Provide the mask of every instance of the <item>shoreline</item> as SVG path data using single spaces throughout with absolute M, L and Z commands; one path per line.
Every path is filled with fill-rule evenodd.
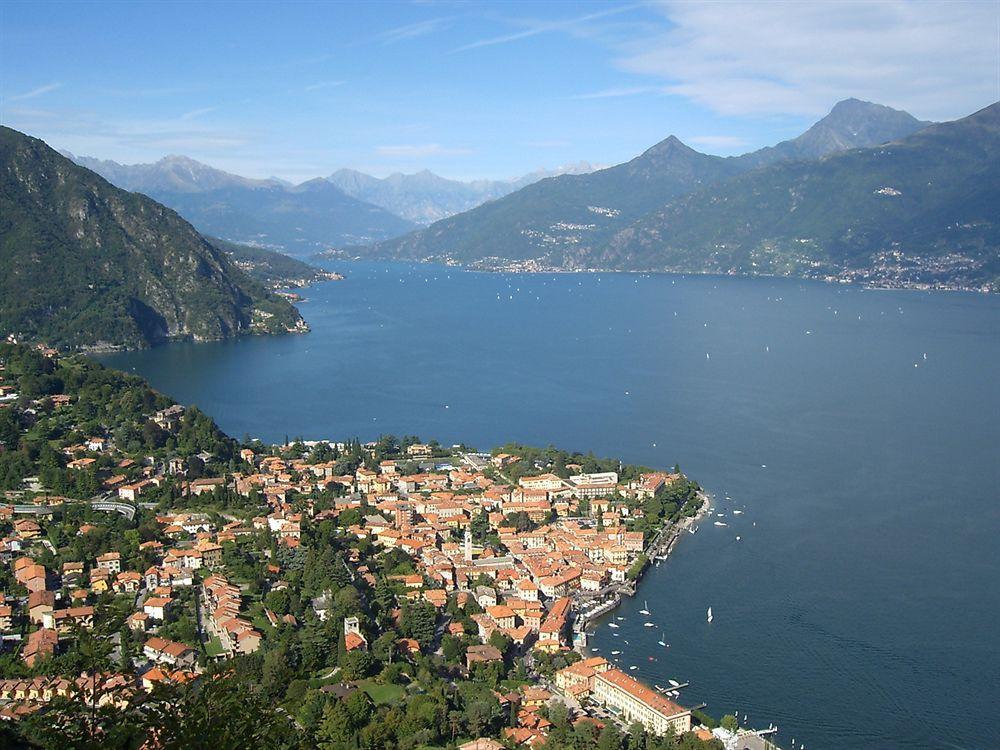
M 706 518 L 711 518 L 711 513 L 714 508 L 714 496 L 702 488 L 698 493 L 703 502 L 696 515 L 682 518 L 676 523 L 660 529 L 645 552 L 648 559 L 646 565 L 634 581 L 619 586 L 614 593 L 613 603 L 584 618 L 582 626 L 577 627 L 581 620 L 579 614 L 574 625 L 574 649 L 584 658 L 599 654 L 588 646 L 588 638 L 594 633 L 588 633 L 588 627 L 594 622 L 614 613 L 620 606 L 623 600 L 623 593 L 631 598 L 638 593 L 639 586 L 646 574 L 651 563 L 667 562 L 684 533 L 697 526 Z M 773 723 L 761 730 L 740 726 L 735 734 L 729 736 L 730 740 L 740 738 L 749 743 L 748 747 L 758 750 L 780 750 L 779 746 L 766 738 L 780 731 Z M 650 688 L 661 694 L 666 694 L 665 689 L 653 684 Z M 703 710 L 706 706 L 703 702 L 692 709 Z M 679 688 L 688 686 L 686 681 Z
M 469 263 L 458 262 L 446 257 L 431 257 L 419 259 L 407 258 L 352 256 L 342 254 L 318 255 L 322 261 L 377 262 L 408 263 L 426 265 L 437 265 L 447 268 L 476 273 L 529 275 L 580 274 L 621 274 L 687 276 L 756 279 L 784 279 L 792 281 L 808 281 L 826 284 L 853 287 L 864 290 L 905 291 L 961 292 L 979 294 L 999 294 L 1000 289 L 989 289 L 982 286 L 967 286 L 959 284 L 936 284 L 932 282 L 894 282 L 887 280 L 868 281 L 833 275 L 803 275 L 772 273 L 739 273 L 722 271 L 665 269 L 624 269 L 591 267 L 575 268 L 539 265 L 535 267 L 520 268 L 515 265 L 480 265 L 480 260 Z
M 687 516 L 668 526 L 661 527 L 643 553 L 647 558 L 646 564 L 633 581 L 629 581 L 615 586 L 607 595 L 599 598 L 607 600 L 598 606 L 591 613 L 581 606 L 574 625 L 574 635 L 584 635 L 574 647 L 582 654 L 586 653 L 588 636 L 587 629 L 592 622 L 614 612 L 621 604 L 624 596 L 632 597 L 636 595 L 649 567 L 659 562 L 667 562 L 682 535 L 709 515 L 712 504 L 712 495 L 702 489 L 697 494 L 702 500 L 702 504 L 695 516 Z

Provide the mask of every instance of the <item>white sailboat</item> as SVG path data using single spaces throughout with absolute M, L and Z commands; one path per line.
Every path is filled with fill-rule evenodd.
M 712 607 L 708 607 L 707 614 L 707 620 L 710 624 L 712 622 L 714 618 L 713 617 Z
M 645 615 L 649 615 L 650 613 L 648 610 L 648 604 L 646 600 L 644 600 L 644 608 L 639 611 L 640 613 Z

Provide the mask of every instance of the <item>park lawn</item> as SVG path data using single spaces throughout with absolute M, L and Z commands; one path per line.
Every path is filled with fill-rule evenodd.
M 366 680 L 358 682 L 358 687 L 369 695 L 369 696 L 376 705 L 391 705 L 398 704 L 402 699 L 405 693 L 405 688 L 401 686 L 392 684 L 379 684 Z
M 223 656 L 226 652 L 217 636 L 212 636 L 210 640 L 205 645 L 206 654 L 210 657 Z

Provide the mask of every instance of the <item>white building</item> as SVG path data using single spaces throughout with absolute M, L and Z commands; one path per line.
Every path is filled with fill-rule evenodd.
M 639 722 L 649 731 L 658 735 L 662 735 L 668 732 L 683 733 L 691 730 L 691 712 L 674 703 L 616 668 L 595 675 L 592 699 L 620 714 L 626 723 Z

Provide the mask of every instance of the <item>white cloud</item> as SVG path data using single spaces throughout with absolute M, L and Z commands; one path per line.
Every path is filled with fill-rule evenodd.
M 581 26 L 590 22 L 629 11 L 634 9 L 636 5 L 626 5 L 592 13 L 573 18 L 553 21 L 541 21 L 533 20 L 520 22 L 527 26 L 523 30 L 495 37 L 479 40 L 456 48 L 453 52 L 459 52 L 507 43 L 535 36 L 543 33 L 555 31 L 571 32 Z
M 408 39 L 415 38 L 433 33 L 450 25 L 453 17 L 440 17 L 426 20 L 390 29 L 378 34 L 376 38 L 384 44 L 391 44 Z
M 15 96 L 8 97 L 8 101 L 18 101 L 36 98 L 37 97 L 56 90 L 62 87 L 62 83 L 55 82 L 53 83 L 47 84 Z
M 469 149 L 446 147 L 436 143 L 421 144 L 385 145 L 374 148 L 379 156 L 402 158 L 422 158 L 436 156 L 466 155 L 473 152 Z
M 206 114 L 208 114 L 216 110 L 218 108 L 214 107 L 207 107 L 189 111 L 182 114 L 179 119 L 183 121 L 186 121 L 198 118 Z
M 662 92 L 662 88 L 647 86 L 634 86 L 632 87 L 611 88 L 588 93 L 573 95 L 568 98 L 573 99 L 584 100 L 591 99 L 598 99 L 624 97 L 632 96 L 649 93 Z
M 329 80 L 327 81 L 321 81 L 305 86 L 303 90 L 307 92 L 315 91 L 329 88 L 338 87 L 344 85 L 347 81 L 339 80 Z
M 922 118 L 945 119 L 963 116 L 1000 98 L 1000 2 L 967 0 L 912 2 L 905 0 L 860 0 L 848 3 L 819 0 L 815 2 L 664 2 L 655 7 L 666 21 L 660 31 L 623 45 L 618 65 L 627 71 L 664 78 L 667 92 L 680 95 L 723 115 L 821 115 L 837 100 L 853 96 L 903 108 Z

